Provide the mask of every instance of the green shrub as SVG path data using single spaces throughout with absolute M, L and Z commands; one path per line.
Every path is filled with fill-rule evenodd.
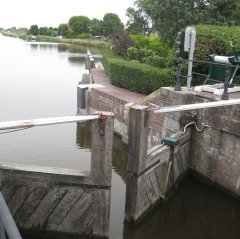
M 170 49 L 166 44 L 161 41 L 157 33 L 155 33 L 155 34 L 151 36 L 137 35 L 131 35 L 131 37 L 134 41 L 135 47 L 140 50 L 141 49 L 145 49 L 153 51 L 153 52 L 159 56 L 163 57 L 167 57 L 169 53 Z
M 175 78 L 171 74 L 171 68 L 165 68 L 161 69 L 151 66 L 145 64 L 141 64 L 135 61 L 127 61 L 123 59 L 112 54 L 105 54 L 103 60 L 103 64 L 107 73 L 108 73 L 110 79 L 113 85 L 120 87 L 125 88 L 132 91 L 145 94 L 149 94 L 161 87 L 175 85 Z
M 196 48 L 194 55 L 195 60 L 204 61 L 209 61 L 209 55 L 214 54 L 226 56 L 233 56 L 234 52 L 231 46 L 230 41 L 235 44 L 235 54 L 240 56 L 240 27 L 213 26 L 211 25 L 197 25 L 196 28 L 197 31 Z M 204 63 L 194 62 L 193 66 L 193 71 L 200 73 L 207 74 L 208 72 L 208 64 Z
M 79 34 L 78 37 L 80 39 L 90 39 L 92 35 L 89 33 L 81 33 L 83 34 Z
M 161 42 L 157 33 L 153 34 L 155 35 L 149 36 L 137 35 L 133 35 L 131 36 L 134 41 L 135 47 L 132 47 L 128 48 L 128 58 L 131 60 L 136 60 L 142 63 L 148 64 L 152 66 L 164 68 L 162 67 L 166 67 L 168 60 L 169 55 L 171 55 L 171 49 L 166 46 L 167 45 L 162 42 Z

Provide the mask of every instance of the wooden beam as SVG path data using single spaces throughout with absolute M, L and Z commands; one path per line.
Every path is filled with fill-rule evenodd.
M 71 116 L 62 117 L 48 118 L 35 119 L 27 120 L 12 121 L 4 122 L 0 122 L 0 130 L 5 130 L 22 128 L 29 127 L 39 126 L 50 125 L 59 124 L 76 122 L 80 122 L 97 119 L 99 118 L 99 115 L 95 115 L 97 114 L 93 115 Z
M 235 105 L 240 104 L 240 99 L 235 99 L 231 100 L 224 100 L 211 102 L 201 103 L 192 104 L 184 105 L 179 105 L 167 107 L 164 107 L 154 110 L 154 113 L 162 113 L 175 112 L 191 110 L 198 109 L 204 109 L 216 107 L 220 107 L 224 106 Z

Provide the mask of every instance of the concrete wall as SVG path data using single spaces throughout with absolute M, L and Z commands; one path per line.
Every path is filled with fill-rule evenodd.
M 17 224 L 20 228 L 29 230 L 72 234 L 92 236 L 108 237 L 110 208 L 110 194 L 111 186 L 112 164 L 113 126 L 113 114 L 107 113 L 103 113 L 105 117 L 92 122 L 91 173 L 83 173 L 79 170 L 61 169 L 45 167 L 14 165 L 0 163 L 0 168 L 2 187 L 2 193 Z

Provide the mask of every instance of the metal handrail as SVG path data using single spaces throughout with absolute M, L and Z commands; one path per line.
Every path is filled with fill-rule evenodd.
M 22 238 L 17 227 L 10 211 L 1 192 L 0 193 L 0 215 L 1 223 L 3 224 L 3 228 L 6 232 L 9 239 L 22 239 Z M 4 231 L 3 233 L 5 233 Z M 2 239 L 4 239 L 3 237 Z

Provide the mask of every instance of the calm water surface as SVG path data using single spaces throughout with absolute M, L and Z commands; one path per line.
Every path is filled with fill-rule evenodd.
M 14 120 L 74 115 L 76 114 L 76 86 L 79 81 L 84 70 L 84 58 L 87 49 L 78 46 L 41 43 L 30 43 L 17 39 L 0 36 L 0 61 L 1 65 L 0 76 L 0 121 Z M 238 239 L 240 234 L 240 203 L 213 189 L 205 186 L 191 179 L 182 184 L 176 195 L 166 204 L 158 208 L 137 227 L 133 228 L 123 224 L 124 215 L 126 168 L 126 147 L 121 144 L 121 139 L 115 136 L 114 141 L 113 159 L 112 190 L 110 234 L 110 239 L 193 239 L 215 239 L 220 238 Z M 90 132 L 85 124 L 74 123 L 70 124 L 35 128 L 8 134 L 0 134 L 0 161 L 16 163 L 81 169 L 90 170 Z M 31 235 L 23 238 L 40 238 Z

